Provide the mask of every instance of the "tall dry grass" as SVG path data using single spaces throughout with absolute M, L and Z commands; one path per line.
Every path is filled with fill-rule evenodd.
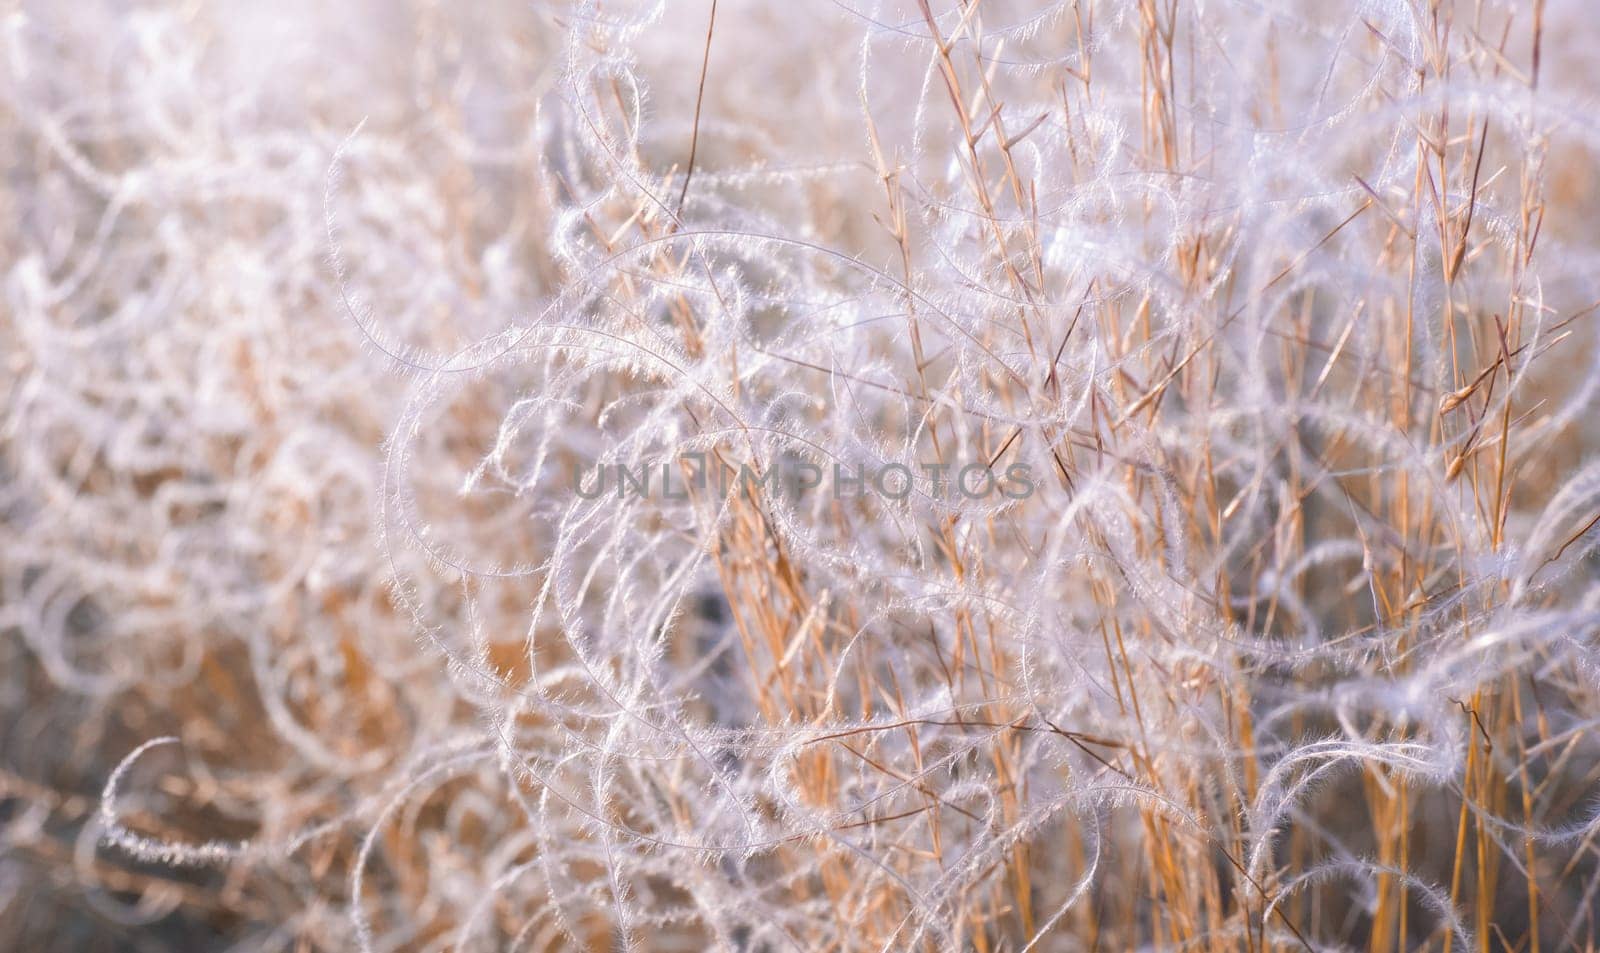
M 1596 946 L 1596 521 L 1597 272 L 1593 23 L 1584 3 L 1391 0 L 1339 4 L 1116 0 L 854 3 L 257 5 L 13 4 L 3 22 L 0 394 L 0 947 L 35 950 L 1298 950 L 1562 951 Z M 713 477 L 683 496 L 577 493 L 573 473 L 648 461 L 691 476 Z M 916 478 L 905 498 L 745 480 L 807 463 L 828 476 L 901 464 Z M 943 482 L 968 465 L 1032 474 L 1035 493 L 967 499 Z

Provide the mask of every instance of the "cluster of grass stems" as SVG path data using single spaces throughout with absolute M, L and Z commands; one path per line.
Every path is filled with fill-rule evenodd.
M 841 0 L 831 3 L 293 5 L 283 12 L 222 1 L 149 7 L 17 5 L 0 22 L 0 281 L 0 945 L 18 949 L 939 951 L 1425 949 L 1451 953 L 1593 949 L 1600 935 L 1597 519 L 1595 313 L 1600 303 L 1590 11 L 1578 0 L 1372 0 L 1351 4 L 1229 0 Z M 587 497 L 572 474 L 693 455 L 733 489 Z M 794 492 L 740 474 L 792 464 L 914 472 L 910 494 Z M 928 465 L 1032 473 L 1024 498 L 950 494 Z

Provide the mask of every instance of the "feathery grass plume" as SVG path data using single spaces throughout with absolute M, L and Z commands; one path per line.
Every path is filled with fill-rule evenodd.
M 1600 309 L 1593 19 L 1578 0 L 1372 0 L 1354 5 L 1141 0 L 843 0 L 797 9 L 751 1 L 263 7 L 21 3 L 3 18 L 0 393 L 0 946 L 34 949 L 463 950 L 1567 950 L 1600 943 L 1595 756 L 1600 488 L 1595 312 Z

